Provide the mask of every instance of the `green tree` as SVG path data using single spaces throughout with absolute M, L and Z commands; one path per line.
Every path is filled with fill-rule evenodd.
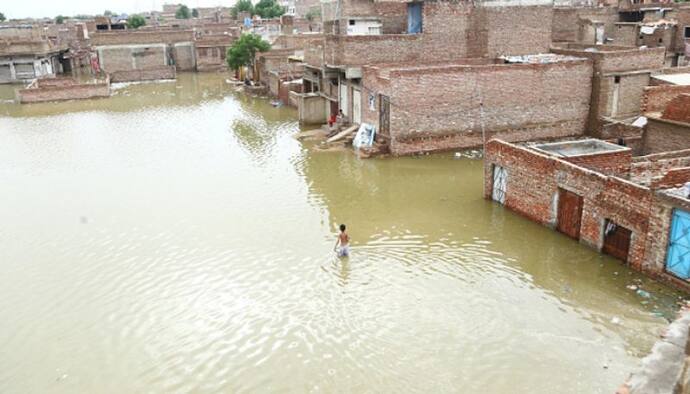
M 306 13 L 305 17 L 309 22 L 313 21 L 316 17 L 320 17 L 321 15 L 321 14 L 320 10 L 312 9 Z
M 260 16 L 265 19 L 279 17 L 285 13 L 285 8 L 281 6 L 274 0 L 260 0 L 254 8 L 256 14 Z
M 6 19 L 5 15 L 4 14 L 0 12 L 0 22 L 4 22 Z
M 226 61 L 231 69 L 237 69 L 243 66 L 251 66 L 254 61 L 254 57 L 257 52 L 264 52 L 270 50 L 270 44 L 262 39 L 258 34 L 243 34 L 227 51 Z
M 199 17 L 199 14 L 197 9 L 195 8 L 193 9 L 192 10 L 192 17 L 197 18 Z
M 132 29 L 136 29 L 146 24 L 145 18 L 143 16 L 139 15 L 132 15 L 128 17 L 127 22 L 127 26 Z
M 177 10 L 175 14 L 175 18 L 178 19 L 188 19 L 191 17 L 191 13 L 189 8 L 186 5 L 182 4 Z
M 103 14 L 104 16 L 109 17 L 113 15 L 114 15 L 112 11 L 108 10 L 105 10 Z
M 237 18 L 238 14 L 241 12 L 249 12 L 250 15 L 254 15 L 254 7 L 251 1 L 252 0 L 238 0 L 238 2 L 233 6 L 231 10 L 233 18 Z
M 55 23 L 58 24 L 63 24 L 65 19 L 65 17 L 61 15 L 58 15 L 55 19 Z

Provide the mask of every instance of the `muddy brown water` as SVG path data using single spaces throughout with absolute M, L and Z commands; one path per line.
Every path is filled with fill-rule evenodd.
M 678 294 L 641 277 L 616 262 L 482 198 L 482 160 L 441 155 L 360 161 L 348 152 L 317 152 L 291 136 L 299 130 L 295 111 L 236 93 L 221 75 L 182 74 L 177 82 L 118 85 L 112 98 L 20 106 L 10 102 L 12 87 L 0 87 L 0 290 L 0 393 L 145 392 L 316 392 L 611 393 L 649 350 L 674 313 Z M 353 240 L 352 257 L 339 261 L 332 252 L 337 223 L 346 222 Z M 640 285 L 652 295 L 648 299 L 625 287 Z

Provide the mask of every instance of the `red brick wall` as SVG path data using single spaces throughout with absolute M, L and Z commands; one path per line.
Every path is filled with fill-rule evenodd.
M 683 167 L 679 168 L 675 168 L 671 169 L 665 174 L 661 177 L 652 181 L 650 187 L 653 189 L 659 189 L 680 187 L 690 180 L 690 167 Z
M 365 68 L 363 81 L 362 110 L 364 120 L 378 126 L 378 101 L 373 111 L 369 109 L 368 94 L 384 94 L 391 99 L 391 152 L 401 155 L 424 151 L 455 149 L 481 146 L 483 142 L 482 134 L 488 138 L 499 136 L 512 141 L 523 140 L 544 139 L 583 134 L 589 106 L 591 71 L 590 63 L 582 61 L 548 64 L 530 64 L 455 66 L 394 70 L 389 77 L 373 68 Z M 480 89 L 484 104 L 483 113 L 480 112 L 479 101 Z
M 599 174 L 556 158 L 549 157 L 524 148 L 492 139 L 485 147 L 485 179 L 490 180 L 494 164 L 506 168 L 508 173 L 505 206 L 539 223 L 555 227 L 557 218 L 558 188 L 563 188 L 583 197 L 583 212 L 581 226 L 581 241 L 597 249 L 602 248 L 604 219 L 609 219 L 633 232 L 630 252 L 628 259 L 632 267 L 640 270 L 645 259 L 645 254 L 652 196 L 650 189 L 620 179 Z M 485 183 L 485 198 L 491 198 L 491 180 Z
M 569 157 L 563 158 L 563 160 L 572 163 L 576 165 L 596 171 L 606 175 L 614 175 L 627 178 L 629 174 L 632 161 L 632 153 L 629 149 L 624 151 L 617 151 L 609 153 L 603 153 Z
M 662 112 L 671 100 L 681 94 L 686 93 L 690 93 L 690 86 L 676 85 L 660 85 L 658 86 L 650 86 L 645 88 L 644 91 L 642 101 L 642 112 Z
M 682 94 L 677 96 L 670 101 L 667 106 L 663 113 L 662 117 L 665 119 L 672 120 L 685 123 L 690 123 L 690 94 Z

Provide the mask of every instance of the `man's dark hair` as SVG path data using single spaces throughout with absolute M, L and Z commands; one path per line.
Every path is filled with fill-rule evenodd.
M 345 224 L 341 224 L 339 227 L 340 231 L 342 232 L 346 230 L 346 226 Z

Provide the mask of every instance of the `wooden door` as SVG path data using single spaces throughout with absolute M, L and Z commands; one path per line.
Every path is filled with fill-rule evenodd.
M 607 220 L 604 229 L 604 242 L 602 250 L 603 252 L 621 260 L 624 262 L 628 262 L 628 257 L 631 240 L 632 231 Z
M 583 201 L 582 197 L 564 189 L 559 189 L 558 209 L 557 222 L 557 230 L 562 233 L 574 239 L 579 239 L 582 213 Z

